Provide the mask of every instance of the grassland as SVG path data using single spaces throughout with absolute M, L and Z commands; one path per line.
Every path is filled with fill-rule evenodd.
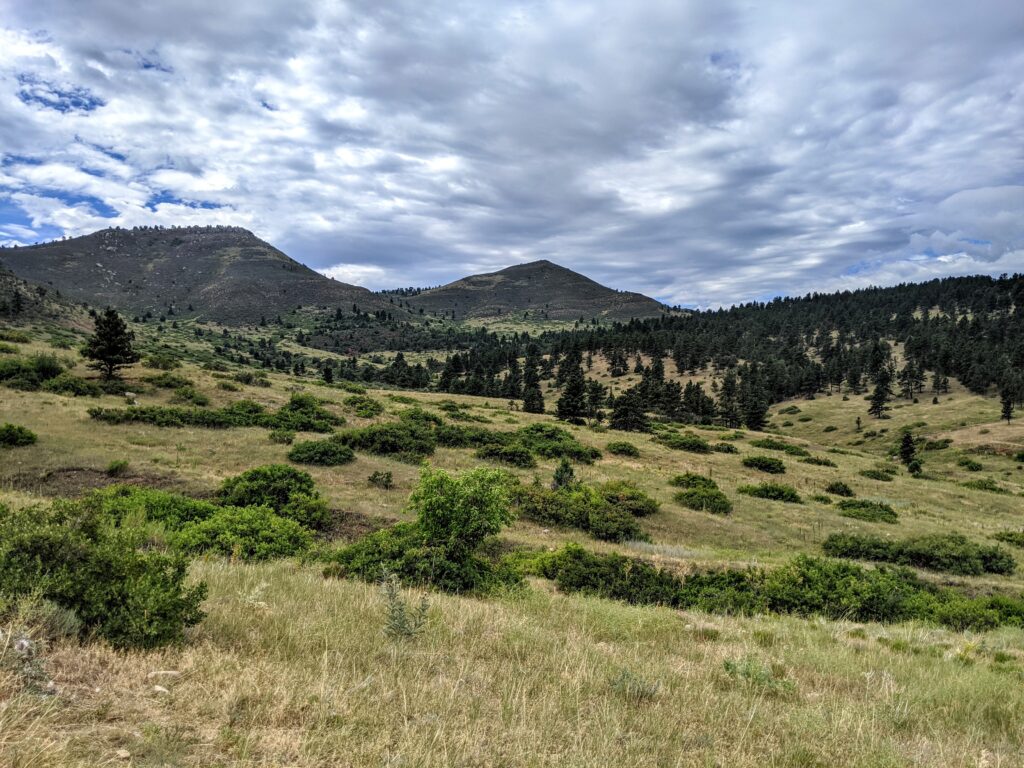
M 183 647 L 156 652 L 115 652 L 102 644 L 54 643 L 42 659 L 57 695 L 25 694 L 14 671 L 0 672 L 0 766 L 473 765 L 1024 766 L 1024 631 L 1008 628 L 973 636 L 916 624 L 882 626 L 777 617 L 734 618 L 647 608 L 557 594 L 546 581 L 488 600 L 432 595 L 427 631 L 413 641 L 388 640 L 382 632 L 386 607 L 377 587 L 322 578 L 318 567 L 286 561 L 257 566 L 212 559 L 195 563 L 192 577 L 209 582 L 208 616 Z M 699 454 L 670 449 L 651 436 L 569 426 L 581 442 L 601 448 L 625 439 L 638 446 L 640 457 L 605 456 L 575 471 L 584 482 L 629 479 L 662 503 L 660 511 L 642 522 L 653 543 L 603 544 L 578 533 L 518 522 L 501 535 L 506 546 L 556 547 L 570 540 L 641 556 L 682 573 L 706 564 L 778 564 L 798 552 L 816 553 L 828 533 L 854 531 L 896 536 L 956 532 L 990 543 L 993 532 L 1024 527 L 1024 472 L 1013 455 L 1024 448 L 1024 422 L 998 423 L 998 402 L 955 387 L 937 403 L 897 401 L 886 420 L 870 419 L 862 396 L 837 394 L 773 406 L 772 434 L 838 465 L 821 466 L 751 445 L 766 434 L 677 427 L 736 447 L 738 453 Z M 112 461 L 128 460 L 128 472 L 117 479 L 205 494 L 226 477 L 260 464 L 285 461 L 288 446 L 271 443 L 265 428 L 205 429 L 99 424 L 86 414 L 90 406 L 123 407 L 124 397 L 81 398 L 0 388 L 0 421 L 26 425 L 40 436 L 37 444 L 0 453 L 0 503 L 22 508 L 114 481 L 105 471 Z M 353 426 L 391 420 L 412 401 L 439 414 L 442 401 L 455 400 L 489 429 L 510 429 L 553 419 L 510 410 L 504 401 L 430 393 L 370 391 L 387 409 L 375 419 L 361 419 L 343 402 L 349 393 L 271 373 L 269 387 L 221 388 L 231 377 L 188 365 L 178 370 L 218 407 L 244 397 L 276 408 L 300 385 Z M 333 507 L 346 513 L 343 538 L 399 518 L 419 470 L 408 464 L 360 453 L 355 462 L 336 468 L 308 468 Z M 711 475 L 735 506 L 731 516 L 709 515 L 674 504 L 671 477 L 685 471 Z M 889 503 L 900 515 L 896 527 L 853 520 L 813 497 L 834 480 L 846 481 L 860 498 Z M 803 505 L 765 501 L 737 493 L 738 486 L 766 479 L 740 463 L 745 456 L 767 453 L 784 460 L 786 472 L 777 478 L 799 491 Z M 914 478 L 888 457 L 902 427 L 927 440 L 951 439 L 946 449 L 922 451 L 924 476 Z M 1024 574 L 925 577 L 975 593 L 1024 590 Z M 144 383 L 155 372 L 137 364 L 125 374 L 139 404 L 168 405 L 174 392 Z M 435 466 L 458 471 L 481 464 L 471 450 L 441 449 L 430 460 Z M 537 469 L 513 471 L 525 481 L 550 479 L 556 462 L 542 459 Z M 392 471 L 397 488 L 380 491 L 366 480 L 374 470 Z M 40 332 L 21 352 L 54 351 L 49 335 Z M 860 471 L 896 466 L 891 483 L 868 479 Z M 983 476 L 1007 492 L 972 490 L 961 484 Z M 960 465 L 966 455 L 983 465 L 979 472 Z M 170 341 L 190 345 L 185 331 Z

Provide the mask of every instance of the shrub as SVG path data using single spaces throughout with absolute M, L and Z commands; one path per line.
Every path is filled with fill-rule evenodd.
M 743 457 L 742 462 L 743 466 L 771 474 L 780 474 L 785 473 L 785 467 L 783 462 L 779 459 L 772 457 L 757 455 Z
M 172 370 L 181 366 L 181 362 L 172 355 L 168 353 L 154 353 L 147 356 L 142 362 L 144 366 L 149 368 L 166 371 Z
M 825 486 L 825 491 L 831 494 L 847 498 L 851 498 L 855 496 L 855 493 L 849 485 L 842 481 L 834 481 Z
M 122 459 L 120 460 L 112 460 L 107 466 L 105 472 L 109 477 L 120 477 L 128 473 L 129 467 L 129 461 Z
M 641 605 L 677 605 L 681 584 L 679 579 L 668 571 L 659 569 L 643 561 L 617 554 L 597 554 L 570 543 L 559 551 L 543 558 L 541 565 L 541 574 L 555 581 L 559 589 L 565 592 L 576 592 Z
M 518 443 L 510 443 L 508 444 L 491 444 L 480 447 L 475 453 L 478 458 L 494 461 L 521 468 L 531 468 L 536 467 L 537 463 L 530 451 L 524 446 Z
M 963 456 L 957 462 L 958 466 L 972 472 L 982 471 L 984 468 L 981 463 L 969 457 Z
M 424 469 L 418 485 L 410 497 L 409 509 L 417 514 L 416 522 L 402 523 L 376 532 L 336 552 L 324 574 L 330 576 L 354 576 L 370 581 L 379 581 L 388 574 L 394 574 L 401 583 L 427 585 L 446 591 L 461 592 L 481 591 L 514 577 L 498 570 L 477 552 L 486 538 L 495 534 L 512 520 L 509 493 L 514 481 L 502 470 L 477 468 L 455 478 L 442 471 Z
M 383 405 L 378 401 L 366 395 L 356 394 L 348 397 L 343 400 L 344 405 L 351 409 L 359 418 L 373 418 L 382 414 L 385 410 Z
M 966 481 L 960 484 L 964 487 L 970 489 L 1002 494 L 1007 494 L 1011 492 L 999 486 L 991 477 L 989 477 Z
M 177 389 L 194 385 L 192 380 L 186 377 L 169 372 L 165 372 L 160 374 L 144 377 L 143 381 L 159 388 L 172 389 Z
M 824 426 L 823 432 L 825 433 L 829 433 L 837 431 L 838 428 L 834 425 L 829 425 L 825 427 Z
M 715 489 L 718 487 L 715 481 L 710 477 L 691 472 L 687 472 L 675 476 L 668 481 L 671 486 L 687 489 L 698 488 Z
M 143 522 L 147 520 L 159 523 L 172 530 L 176 529 L 187 523 L 206 519 L 214 514 L 220 507 L 210 502 L 164 491 L 131 485 L 115 485 L 90 493 L 79 503 L 97 515 L 118 525 Z
M 236 392 L 242 391 L 238 385 L 233 382 L 229 381 L 220 381 L 217 385 L 218 389 L 225 391 Z
M 1024 451 L 1020 451 L 1015 454 L 1014 459 L 1015 461 L 1024 463 Z
M 420 459 L 433 454 L 436 446 L 436 439 L 430 426 L 413 420 L 406 420 L 393 423 L 377 424 L 355 429 L 348 430 L 337 435 L 336 439 L 355 449 L 378 455 L 393 455 L 414 457 Z
M 938 534 L 893 541 L 871 534 L 831 534 L 823 544 L 823 551 L 830 556 L 887 562 L 964 575 L 980 575 L 984 573 L 1012 574 L 1016 566 L 1013 557 L 1000 547 L 979 545 L 958 534 Z
M 27 344 L 31 342 L 31 338 L 26 332 L 9 329 L 2 329 L 0 332 L 0 341 L 10 342 L 14 343 Z
M 610 504 L 617 508 L 625 511 L 635 517 L 643 517 L 651 515 L 657 512 L 660 504 L 633 484 L 627 481 L 616 480 L 604 483 L 597 488 L 599 494 Z
M 573 527 L 587 532 L 595 538 L 615 542 L 644 539 L 645 535 L 629 508 L 614 506 L 597 489 L 577 483 L 555 489 L 550 489 L 535 485 L 515 488 L 512 493 L 512 501 L 520 516 L 540 524 Z
M 898 521 L 898 515 L 890 505 L 880 502 L 858 499 L 843 499 L 837 504 L 840 516 L 871 522 L 894 524 Z
M 757 498 L 790 503 L 802 503 L 802 500 L 796 490 L 790 486 L 783 484 L 771 482 L 767 482 L 756 485 L 742 485 L 737 488 L 738 492 Z
M 270 431 L 269 435 L 268 435 L 270 442 L 277 444 L 291 445 L 294 441 L 296 434 L 294 430 L 278 428 Z
M 355 458 L 355 453 L 350 447 L 334 439 L 329 438 L 322 440 L 304 441 L 296 444 L 290 449 L 287 456 L 289 460 L 297 463 L 326 466 L 336 466 L 352 462 Z
M 46 382 L 57 377 L 64 372 L 65 366 L 57 357 L 51 354 L 39 354 L 24 358 L 0 359 L 0 382 L 11 388 L 26 391 L 36 391 Z
M 220 507 L 212 516 L 203 520 L 187 524 L 174 537 L 174 544 L 186 553 L 211 552 L 246 560 L 263 560 L 296 555 L 308 549 L 312 540 L 310 532 L 298 522 L 275 514 L 268 506 L 243 507 Z
M 941 438 L 943 439 L 931 440 L 926 440 L 923 445 L 922 450 L 929 451 L 944 450 L 950 447 L 953 442 L 951 438 Z
M 22 426 L 9 423 L 0 424 L 0 448 L 7 448 L 28 446 L 37 442 L 37 435 L 30 430 Z
M 823 457 L 810 456 L 799 460 L 803 463 L 816 466 L 821 466 L 834 468 L 838 467 L 836 463 L 830 459 Z
M 1024 548 L 1024 530 L 1020 531 L 1002 531 L 992 535 L 994 539 L 1015 546 Z
M 662 434 L 655 438 L 656 441 L 665 446 L 672 449 L 704 454 L 711 452 L 711 447 L 706 439 L 696 434 L 687 432 L 680 434 Z
M 312 395 L 303 393 L 293 393 L 288 402 L 284 405 L 269 419 L 265 420 L 265 426 L 302 431 L 329 433 L 336 427 L 345 424 L 344 418 L 335 415 L 323 408 L 320 401 Z
M 735 445 L 724 442 L 719 442 L 711 445 L 712 451 L 721 453 L 732 454 L 738 454 L 739 452 Z
M 812 494 L 811 500 L 826 505 L 830 505 L 834 502 L 830 496 L 823 494 Z
M 175 390 L 171 400 L 172 403 L 183 404 L 189 404 L 201 407 L 208 406 L 210 402 L 209 397 L 196 389 L 195 387 L 190 385 L 180 387 Z
M 800 457 L 805 457 L 810 455 L 808 451 L 802 447 L 791 444 L 784 441 L 769 437 L 750 441 L 753 447 L 771 450 L 781 451 L 793 456 Z
M 98 397 L 102 395 L 104 391 L 100 384 L 74 375 L 68 372 L 64 372 L 45 382 L 42 387 L 46 391 L 64 395 L 79 397 L 83 396 Z
M 606 448 L 608 452 L 614 455 L 633 457 L 639 457 L 640 453 L 638 448 L 634 444 L 627 441 L 612 441 L 607 444 Z
M 144 535 L 136 528 L 110 526 L 93 506 L 65 503 L 46 509 L 35 508 L 0 514 L 0 593 L 15 597 L 34 594 L 76 613 L 84 631 L 94 631 L 117 648 L 152 648 L 180 641 L 186 628 L 198 623 L 203 616 L 200 606 L 206 594 L 205 584 L 186 588 L 187 560 L 181 554 L 168 554 L 144 548 Z
M 514 439 L 523 445 L 535 455 L 550 459 L 565 458 L 589 465 L 602 456 L 599 450 L 581 443 L 566 429 L 554 425 L 538 423 L 513 431 Z
M 892 475 L 885 471 L 878 469 L 868 469 L 858 472 L 860 476 L 882 482 L 892 482 Z
M 313 479 L 308 473 L 286 465 L 277 464 L 254 468 L 223 482 L 218 494 L 219 502 L 227 506 L 268 506 L 279 515 L 292 519 L 307 527 L 317 530 L 325 528 L 330 521 L 330 512 L 316 490 Z
M 733 505 L 726 495 L 716 487 L 692 487 L 677 492 L 673 497 L 676 502 L 685 507 L 714 514 L 728 514 L 732 512 Z
M 373 472 L 368 478 L 369 485 L 385 490 L 391 490 L 394 486 L 392 471 L 378 471 Z

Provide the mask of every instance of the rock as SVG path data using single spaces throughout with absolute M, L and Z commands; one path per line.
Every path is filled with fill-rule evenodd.
M 120 749 L 115 752 L 117 758 L 123 760 L 127 760 L 131 758 L 131 754 L 128 750 L 124 749 Z
M 166 687 L 159 685 L 154 685 L 152 689 L 154 693 L 161 694 L 168 694 L 171 692 Z
M 157 671 L 152 671 L 147 675 L 147 679 L 152 679 L 160 677 L 166 677 L 175 678 L 181 675 L 181 671 L 171 670 L 155 670 Z

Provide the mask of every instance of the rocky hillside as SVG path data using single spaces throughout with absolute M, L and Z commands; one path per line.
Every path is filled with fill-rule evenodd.
M 546 260 L 513 266 L 493 273 L 470 276 L 446 285 L 424 291 L 406 299 L 408 304 L 429 314 L 458 319 L 496 318 L 520 315 L 525 319 L 544 320 L 571 320 L 596 318 L 606 320 L 656 317 L 669 310 L 663 304 L 641 294 L 613 290 L 573 271 Z
M 110 305 L 129 313 L 163 315 L 172 309 L 176 315 L 195 315 L 227 323 L 257 322 L 303 306 L 324 306 L 350 312 L 354 304 L 363 312 L 385 310 L 397 315 L 401 312 L 386 299 L 365 289 L 327 278 L 294 260 L 245 229 L 233 227 L 105 229 L 86 236 L 32 246 L 0 251 L 0 263 L 22 278 L 59 290 L 64 296 L 99 307 Z

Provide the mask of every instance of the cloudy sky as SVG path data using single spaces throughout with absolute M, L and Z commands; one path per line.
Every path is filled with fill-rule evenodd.
M 397 0 L 212 2 L 208 0 L 0 0 L 0 242 L 30 242 L 117 225 L 218 223 L 243 225 L 319 271 L 372 288 L 432 284 L 537 258 L 549 258 L 609 284 L 689 306 L 709 306 L 777 295 L 975 273 L 1024 272 L 1024 4 L 1018 0 L 693 1 L 538 2 Z

